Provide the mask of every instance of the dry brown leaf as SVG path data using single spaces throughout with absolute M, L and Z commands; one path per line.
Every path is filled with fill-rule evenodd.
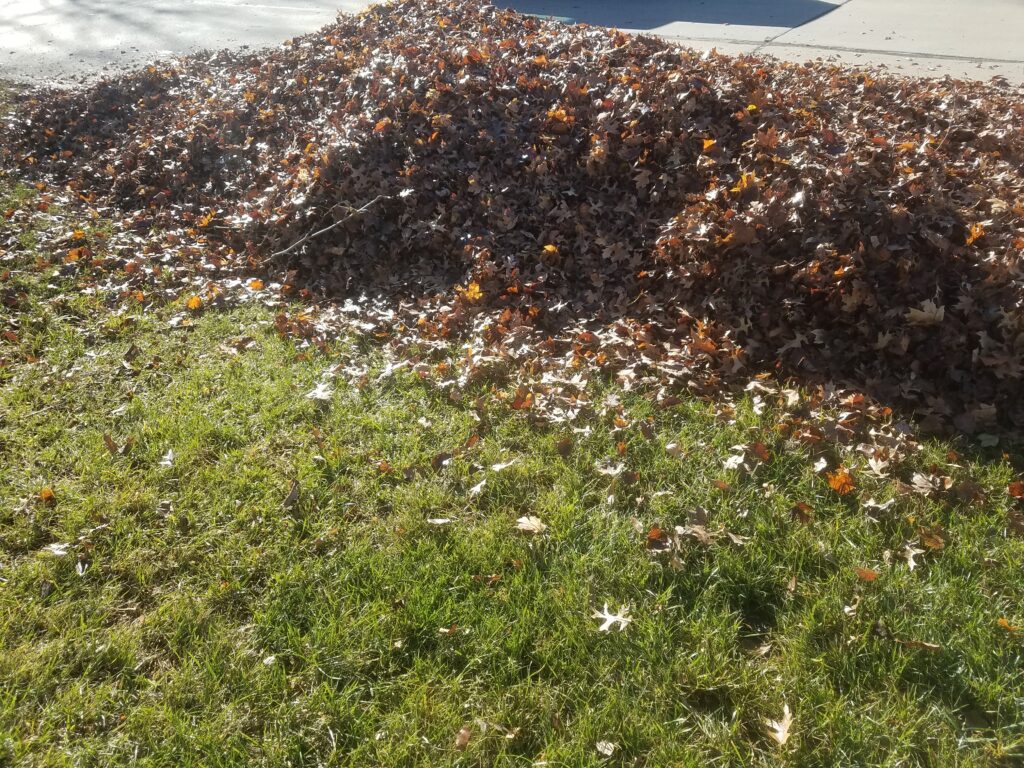
M 769 736 L 780 746 L 785 746 L 789 739 L 794 719 L 789 708 L 788 704 L 784 704 L 782 717 L 779 721 L 766 719 L 765 723 L 768 728 Z

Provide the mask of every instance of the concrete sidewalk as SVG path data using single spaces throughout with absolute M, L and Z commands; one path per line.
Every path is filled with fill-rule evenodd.
M 1024 0 L 650 0 L 628 3 L 617 0 L 496 0 L 500 4 L 525 12 L 571 18 L 581 22 L 657 34 L 700 49 L 715 48 L 724 53 L 760 53 L 797 61 L 824 58 L 865 66 L 885 66 L 900 73 L 987 79 L 997 74 L 1015 83 L 1024 83 Z M 205 49 L 270 46 L 333 21 L 337 11 L 356 12 L 367 5 L 361 0 L 0 0 L 0 79 L 72 83 L 151 60 Z

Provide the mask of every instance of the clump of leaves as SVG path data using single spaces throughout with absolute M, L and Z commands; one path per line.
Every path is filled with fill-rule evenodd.
M 203 268 L 226 264 L 278 277 L 281 291 L 372 297 L 354 305 L 380 336 L 409 346 L 472 338 L 478 355 L 445 370 L 470 377 L 486 361 L 529 358 L 532 372 L 591 367 L 709 390 L 765 372 L 848 386 L 884 401 L 908 404 L 934 425 L 974 432 L 1015 432 L 1024 427 L 1024 277 L 1020 267 L 1024 243 L 1024 99 L 1009 86 L 877 77 L 844 68 L 698 54 L 664 42 L 603 29 L 552 24 L 475 1 L 404 0 L 370 9 L 272 51 L 187 58 L 74 92 L 40 92 L 26 98 L 8 121 L 4 163 L 57 180 L 86 205 L 101 201 L 122 211 L 135 230 L 148 228 L 149 251 L 179 250 Z M 193 294 L 189 310 L 207 306 Z M 534 407 L 532 390 L 518 407 Z

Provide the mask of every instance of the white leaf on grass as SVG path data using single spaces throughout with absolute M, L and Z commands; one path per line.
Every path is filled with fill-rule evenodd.
M 891 499 L 885 502 L 878 502 L 872 498 L 871 498 L 865 502 L 864 501 L 863 507 L 870 512 L 880 513 L 886 511 L 896 504 L 896 499 Z
M 330 400 L 333 394 L 333 390 L 328 382 L 321 382 L 312 390 L 306 394 L 306 398 L 319 401 L 326 401 Z
M 611 757 L 617 748 L 615 744 L 611 742 L 602 740 L 604 741 L 598 741 L 595 746 L 596 750 L 601 754 L 607 757 Z
M 793 721 L 793 717 L 787 703 L 783 705 L 783 716 L 781 720 L 777 721 L 765 719 L 765 723 L 769 729 L 769 734 L 780 746 L 784 746 L 790 737 L 790 731 Z
M 914 491 L 922 495 L 927 496 L 940 489 L 941 485 L 940 479 L 933 475 L 926 475 L 922 473 L 914 473 L 912 477 L 911 486 Z
M 475 496 L 479 495 L 482 491 L 486 484 L 486 477 L 476 485 L 471 488 L 469 492 L 470 496 Z
M 175 456 L 173 449 L 169 449 L 163 457 L 159 463 L 160 466 L 171 467 L 173 464 Z
M 621 607 L 618 613 L 611 613 L 607 601 L 601 611 L 595 610 L 591 617 L 603 620 L 602 624 L 598 630 L 602 632 L 608 632 L 617 624 L 621 633 L 632 620 L 629 615 L 629 610 L 628 606 Z
M 595 467 L 598 473 L 607 476 L 616 477 L 624 471 L 625 465 L 621 463 L 614 463 L 598 461 L 599 462 L 595 462 Z
M 912 542 L 907 542 L 904 547 L 903 554 L 908 566 L 909 571 L 914 571 L 917 565 L 915 558 L 916 555 L 924 554 L 924 550 L 917 548 Z
M 671 456 L 675 458 L 678 458 L 683 455 L 684 451 L 681 445 L 677 443 L 673 442 L 666 445 L 665 448 L 666 452 Z
M 67 543 L 52 543 L 43 548 L 43 550 L 57 556 L 63 556 L 67 554 L 70 545 Z
M 813 466 L 813 468 L 816 473 L 820 473 L 828 468 L 828 462 L 826 458 L 820 457 Z
M 745 458 L 744 452 L 739 454 L 730 455 L 723 463 L 723 468 L 726 470 L 736 469 L 743 465 Z
M 517 519 L 517 528 L 521 531 L 532 534 L 539 534 L 544 532 L 547 528 L 546 524 L 538 517 L 534 516 L 523 516 Z
M 450 518 L 428 518 L 426 521 L 428 524 L 436 526 L 443 526 L 451 524 L 454 520 Z
M 496 463 L 491 466 L 491 470 L 495 472 L 499 472 L 515 464 L 518 460 L 517 458 L 513 458 L 513 459 L 507 462 L 500 463 Z

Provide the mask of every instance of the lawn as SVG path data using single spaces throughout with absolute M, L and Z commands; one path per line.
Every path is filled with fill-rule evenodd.
M 1010 766 L 1024 760 L 1024 537 L 1017 487 L 1022 458 L 994 448 L 924 439 L 897 462 L 872 464 L 852 446 L 805 443 L 785 433 L 786 399 L 752 390 L 731 402 L 687 397 L 669 406 L 605 380 L 590 384 L 590 406 L 571 424 L 551 424 L 513 406 L 512 386 L 477 381 L 455 398 L 407 369 L 389 367 L 378 345 L 346 335 L 317 350 L 278 335 L 274 309 L 257 300 L 224 309 L 112 301 L 100 291 L 83 291 L 82 272 L 60 261 L 33 229 L 0 220 L 0 235 L 20 244 L 0 255 L 0 466 L 0 764 L 43 766 L 595 765 Z M 0 213 L 36 205 L 36 190 L 5 183 Z M 90 238 L 103 223 L 82 224 Z M 602 610 L 627 620 L 605 623 Z

